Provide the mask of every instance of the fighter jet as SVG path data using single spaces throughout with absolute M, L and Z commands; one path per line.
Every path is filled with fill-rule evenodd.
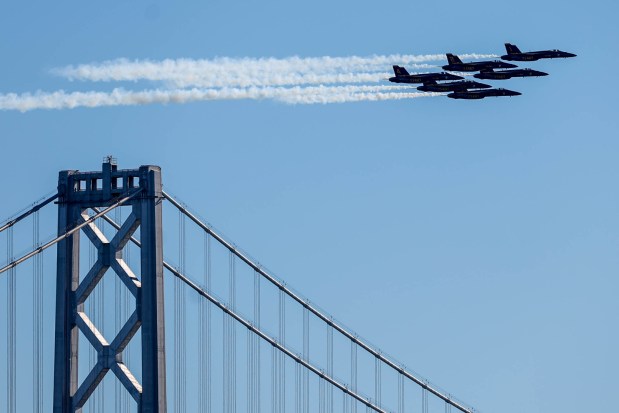
M 502 80 L 509 79 L 513 77 L 530 77 L 547 76 L 547 73 L 527 68 L 522 69 L 511 69 L 499 71 L 495 71 L 492 69 L 483 69 L 477 74 L 473 75 L 474 77 L 479 79 L 498 80 Z
M 430 81 L 443 80 L 459 80 L 464 79 L 463 77 L 443 72 L 439 73 L 433 73 L 417 74 L 413 75 L 409 74 L 407 70 L 403 67 L 398 66 L 394 64 L 393 68 L 395 75 L 395 77 L 388 78 L 390 82 L 399 83 L 422 83 Z
M 470 72 L 477 71 L 488 68 L 514 68 L 518 66 L 512 64 L 499 61 L 500 60 L 463 63 L 458 56 L 448 53 L 446 55 L 449 64 L 441 67 L 445 70 L 452 71 L 457 71 Z
M 536 61 L 540 59 L 567 58 L 571 57 L 575 57 L 577 55 L 570 53 L 561 51 L 556 49 L 552 50 L 537 51 L 527 52 L 521 52 L 518 47 L 514 45 L 509 43 L 505 43 L 505 47 L 508 54 L 501 56 L 501 59 L 511 61 Z
M 466 91 L 469 89 L 482 89 L 491 88 L 491 86 L 486 84 L 481 83 L 467 80 L 465 81 L 438 83 L 435 81 L 430 81 L 426 82 L 421 86 L 417 87 L 418 90 L 426 92 L 441 92 L 462 91 Z
M 511 96 L 521 95 L 521 93 L 501 88 L 496 89 L 491 89 L 471 91 L 457 91 L 446 95 L 450 98 L 455 99 L 482 99 L 486 97 Z

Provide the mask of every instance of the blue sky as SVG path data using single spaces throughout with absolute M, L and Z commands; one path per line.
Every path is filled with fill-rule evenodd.
M 457 2 L 250 1 L 110 2 L 103 4 L 28 2 L 6 2 L 0 6 L 0 94 L 59 90 L 111 90 L 111 85 L 68 81 L 50 74 L 52 68 L 119 58 L 159 60 L 164 58 L 366 56 L 375 54 L 502 53 L 506 40 L 525 50 L 558 48 L 578 54 L 578 58 L 538 62 L 525 65 L 551 74 L 546 77 L 492 83 L 523 92 L 522 96 L 468 102 L 439 98 L 318 105 L 291 105 L 270 101 L 226 101 L 51 111 L 0 112 L 3 161 L 0 165 L 4 194 L 0 217 L 6 217 L 56 186 L 58 169 L 96 170 L 104 154 L 114 154 L 122 168 L 155 163 L 164 169 L 164 185 L 295 288 L 402 362 L 484 412 L 609 411 L 617 384 L 617 315 L 619 220 L 616 117 L 617 5 L 612 1 L 571 2 L 524 0 L 513 4 L 493 1 Z

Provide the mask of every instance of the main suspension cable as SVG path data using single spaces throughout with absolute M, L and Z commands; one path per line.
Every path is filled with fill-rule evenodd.
M 204 231 L 210 235 L 222 245 L 233 253 L 240 259 L 274 285 L 296 301 L 325 323 L 332 325 L 334 329 L 350 340 L 358 344 L 358 346 L 389 367 L 428 391 L 430 393 L 455 407 L 463 413 L 473 413 L 473 409 L 466 407 L 446 394 L 430 385 L 426 380 L 416 376 L 397 363 L 391 360 L 379 351 L 373 348 L 347 329 L 333 320 L 332 318 L 324 314 L 306 300 L 291 290 L 276 278 L 268 273 L 262 266 L 258 264 L 216 232 L 208 225 L 203 222 L 175 199 L 163 190 L 163 196 Z
M 38 254 L 61 241 L 67 238 L 91 223 L 96 219 L 106 214 L 115 208 L 123 204 L 137 195 L 141 192 L 141 188 L 130 194 L 130 195 L 119 200 L 103 210 L 59 236 L 19 258 L 20 259 L 13 259 L 5 266 L 0 269 L 0 274 L 1 274 L 15 267 L 21 263 Z

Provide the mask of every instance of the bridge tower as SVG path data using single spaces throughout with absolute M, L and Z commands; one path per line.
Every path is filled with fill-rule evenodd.
M 123 200 L 123 205 L 131 207 L 131 212 L 114 237 L 110 241 L 92 222 L 59 242 L 57 250 L 57 281 L 55 335 L 53 413 L 79 413 L 88 399 L 110 370 L 128 391 L 136 402 L 140 413 L 166 413 L 165 339 L 162 216 L 162 185 L 160 168 L 156 166 L 142 166 L 138 169 L 118 170 L 114 158 L 106 157 L 101 172 L 60 171 L 58 186 L 58 234 L 61 235 L 87 220 L 89 210 L 109 207 Z M 114 272 L 128 289 L 135 300 L 135 310 L 109 344 L 85 312 L 84 303 L 108 269 Z M 96 350 L 98 361 L 82 383 L 78 383 L 78 340 L 80 330 Z M 123 361 L 122 352 L 141 328 L 142 383 L 139 383 Z M 80 281 L 79 256 L 80 236 L 83 232 L 97 249 L 97 260 Z M 122 249 L 138 229 L 141 246 L 139 279 L 123 259 Z

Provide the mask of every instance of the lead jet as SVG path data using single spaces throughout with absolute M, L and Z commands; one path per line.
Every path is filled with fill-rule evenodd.
M 491 86 L 486 84 L 474 81 L 467 80 L 465 81 L 438 83 L 435 81 L 424 82 L 423 86 L 417 87 L 417 90 L 428 92 L 443 92 L 462 91 L 466 91 L 469 89 L 482 89 L 491 88 Z
M 501 88 L 496 89 L 491 89 L 472 91 L 457 91 L 446 95 L 450 98 L 455 99 L 482 99 L 486 97 L 511 96 L 521 95 L 521 93 Z
M 498 60 L 490 61 L 473 62 L 465 63 L 462 62 L 459 57 L 450 53 L 446 54 L 449 65 L 442 66 L 442 69 L 450 71 L 459 71 L 468 72 L 479 71 L 483 69 L 496 68 L 514 68 L 518 66 L 512 64 L 503 62 Z
M 433 73 L 417 74 L 413 75 L 409 74 L 407 70 L 403 67 L 398 66 L 394 64 L 393 68 L 395 75 L 395 77 L 388 78 L 390 82 L 399 83 L 422 83 L 430 81 L 445 80 L 459 80 L 464 79 L 463 77 L 443 72 L 439 73 Z
M 515 69 L 496 71 L 496 72 L 492 69 L 484 69 L 480 71 L 481 72 L 472 76 L 479 79 L 494 80 L 504 80 L 509 79 L 513 77 L 532 77 L 547 76 L 547 73 L 527 68 L 522 69 Z
M 571 53 L 561 51 L 556 49 L 552 50 L 537 51 L 527 52 L 521 52 L 518 47 L 514 45 L 509 43 L 505 43 L 505 47 L 508 54 L 501 56 L 501 59 L 511 61 L 536 61 L 540 59 L 567 58 L 572 57 L 576 57 L 576 55 Z

